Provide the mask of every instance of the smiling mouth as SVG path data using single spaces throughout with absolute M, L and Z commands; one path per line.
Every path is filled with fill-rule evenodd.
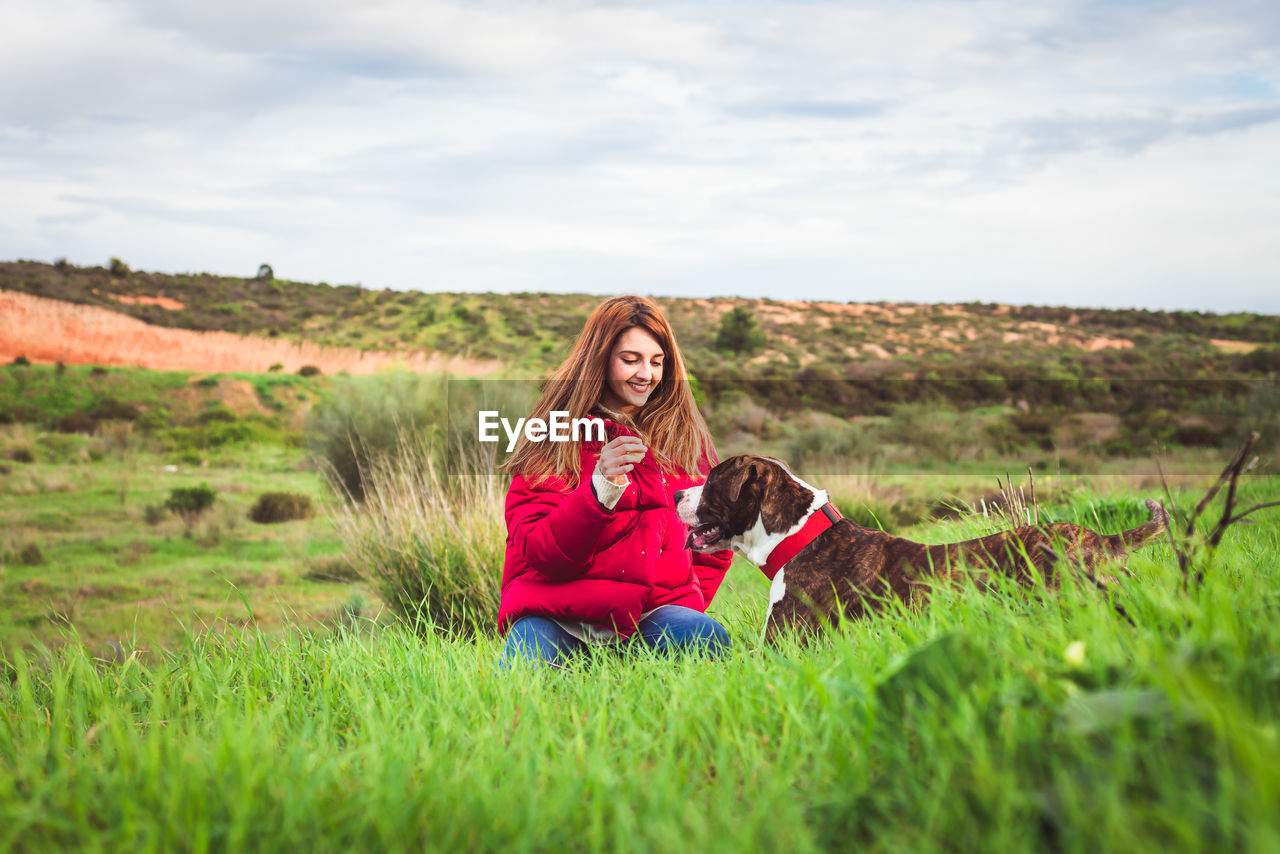
M 647 383 L 638 385 L 629 381 L 627 384 L 632 390 L 638 394 L 645 394 L 650 388 L 650 384 Z
M 705 548 L 709 545 L 720 541 L 720 525 L 713 523 L 695 526 L 689 531 L 686 541 L 686 547 L 696 550 Z

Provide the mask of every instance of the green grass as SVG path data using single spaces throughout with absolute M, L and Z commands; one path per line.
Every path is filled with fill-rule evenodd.
M 267 628 L 291 621 L 330 619 L 339 613 L 343 601 L 370 592 L 362 583 L 325 583 L 307 577 L 317 563 L 341 551 L 341 544 L 325 516 L 275 525 L 255 525 L 246 516 L 257 496 L 270 490 L 307 494 L 318 508 L 330 508 L 335 500 L 320 475 L 306 467 L 301 449 L 261 446 L 226 449 L 207 466 L 183 464 L 167 472 L 174 455 L 143 450 L 107 454 L 102 459 L 12 464 L 0 478 L 0 607 L 6 618 L 0 622 L 0 652 L 37 644 L 60 644 L 69 624 L 95 655 L 127 640 L 157 650 L 182 639 L 184 626 L 221 625 L 230 620 L 254 620 Z M 167 513 L 155 524 L 147 523 L 147 507 L 161 507 L 172 490 L 206 483 L 218 494 L 213 507 L 187 532 L 179 518 Z M 44 561 L 28 566 L 19 557 L 30 543 L 37 547 Z M 44 457 L 43 440 L 35 442 Z
M 918 610 L 892 609 L 814 642 L 762 649 L 756 644 L 768 586 L 756 569 L 737 563 L 711 611 L 730 629 L 734 650 L 726 661 L 658 660 L 639 650 L 604 655 L 566 672 L 496 669 L 499 640 L 452 641 L 416 635 L 403 625 L 273 633 L 252 625 L 193 635 L 157 660 L 123 653 L 103 662 L 74 644 L 56 652 L 11 653 L 0 684 L 0 850 L 81 850 L 636 850 L 1275 850 L 1280 842 L 1280 748 L 1275 723 L 1280 707 L 1280 521 L 1274 511 L 1231 530 L 1201 589 L 1184 594 L 1169 545 L 1153 544 L 1130 559 L 1133 575 L 1115 595 L 1137 625 L 1127 624 L 1095 591 L 1068 585 L 1058 592 L 942 588 Z M 912 532 L 947 539 L 982 532 L 984 520 L 971 518 Z M 1275 478 L 1250 478 L 1243 502 L 1280 498 Z M 1094 496 L 1082 493 L 1053 510 L 1058 517 L 1086 520 Z
M 158 409 L 170 411 L 180 423 L 193 422 L 200 411 L 216 401 L 220 380 L 225 379 L 250 383 L 264 408 L 277 411 L 287 406 L 327 396 L 329 381 L 322 377 L 302 377 L 295 374 L 260 374 L 236 372 L 202 374 L 180 371 L 156 371 L 130 367 L 105 368 L 87 365 L 73 365 L 60 368 L 49 365 L 5 366 L 0 372 L 0 417 L 0 423 L 40 421 L 50 423 L 73 413 L 92 413 L 104 400 L 111 399 L 136 406 L 142 412 Z M 281 391 L 285 394 L 287 403 L 279 398 Z M 180 400 L 185 389 L 188 397 Z
M 1095 590 L 945 589 L 915 611 L 892 609 L 811 643 L 759 648 L 768 582 L 739 560 L 712 609 L 734 639 L 726 661 L 658 660 L 637 649 L 563 672 L 499 671 L 499 639 L 449 640 L 391 619 L 364 583 L 316 580 L 344 548 L 327 515 L 335 499 L 297 446 L 236 442 L 213 448 L 183 448 L 167 436 L 104 427 L 96 436 L 67 436 L 9 424 L 0 436 L 0 851 L 89 850 L 613 849 L 962 850 L 1273 850 L 1280 846 L 1280 750 L 1275 723 L 1280 706 L 1280 512 L 1231 529 L 1200 590 L 1183 593 L 1170 546 L 1156 543 L 1134 556 L 1116 600 L 1137 625 L 1129 625 Z M 942 496 L 977 502 L 1006 470 L 1020 479 L 1025 466 L 992 454 L 945 460 L 906 453 L 958 417 L 915 406 L 897 419 L 866 420 L 858 430 L 918 431 L 869 455 L 824 459 L 811 479 L 846 506 L 896 511 L 892 530 L 929 543 L 986 534 L 993 523 L 980 517 L 920 522 Z M 1087 475 L 1071 473 L 1046 451 L 1035 481 L 1046 517 L 1112 531 L 1142 522 L 1141 498 L 1161 495 L 1149 460 L 1101 459 Z M 34 368 L 22 389 L 0 387 L 0 400 L 82 412 L 94 402 L 63 394 L 75 369 Z M 180 519 L 145 520 L 173 489 L 206 483 L 218 493 L 214 507 L 186 537 Z M 258 527 L 244 518 L 259 493 L 306 493 L 323 512 L 308 520 Z M 157 405 L 188 383 L 141 370 L 78 379 L 121 384 L 117 399 Z M 1179 451 L 1165 458 L 1186 508 L 1223 457 L 1210 449 Z M 243 375 L 264 402 L 282 401 L 280 417 L 326 390 L 287 375 Z M 816 443 L 781 429 L 766 442 L 746 436 L 741 450 L 773 449 L 785 457 Z M 1280 499 L 1280 479 L 1248 477 L 1241 503 Z M 408 531 L 445 523 L 426 501 Z M 44 561 L 30 566 L 18 559 L 31 543 Z M 761 413 L 745 405 L 733 417 L 747 425 Z M 996 420 L 1004 408 L 971 415 Z M 440 323 L 466 323 L 450 310 Z

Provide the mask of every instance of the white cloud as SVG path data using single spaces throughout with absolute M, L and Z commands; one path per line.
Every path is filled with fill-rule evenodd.
M 609 4 L 253 2 L 210 5 L 51 0 L 16 7 L 0 37 L 0 245 L 0 257 L 59 257 L 94 264 L 116 254 L 138 268 L 250 273 L 264 260 L 290 278 L 397 287 L 730 293 L 820 298 L 955 299 L 1280 311 L 1280 256 L 1267 238 L 1280 224 L 1273 154 L 1280 139 L 1280 14 L 1255 4 L 965 3 Z

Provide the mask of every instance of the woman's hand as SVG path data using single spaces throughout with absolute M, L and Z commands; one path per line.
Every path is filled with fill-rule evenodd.
M 647 448 L 639 438 L 632 436 L 619 436 L 607 443 L 600 452 L 597 468 L 610 482 L 620 486 L 626 485 L 628 481 L 626 473 L 632 470 L 635 464 L 642 460 L 647 452 Z

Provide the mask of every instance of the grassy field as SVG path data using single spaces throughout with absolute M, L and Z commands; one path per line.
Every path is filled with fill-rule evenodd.
M 253 623 L 269 628 L 287 621 L 334 621 L 350 611 L 378 610 L 373 596 L 340 559 L 341 546 L 326 515 L 336 500 L 304 450 L 299 407 L 327 394 L 324 382 L 288 375 L 201 376 L 155 371 L 30 366 L 0 371 L 0 403 L 39 420 L 0 425 L 0 612 L 0 652 L 38 643 L 58 645 L 75 638 L 97 656 L 116 657 L 124 647 L 167 648 L 187 630 Z M 253 524 L 246 516 L 260 495 L 272 491 L 307 495 L 316 511 L 311 518 L 270 525 Z M 214 505 L 190 526 L 162 508 L 174 490 L 203 486 L 216 492 Z
M 0 694 L 0 850 L 456 850 L 460 848 L 611 850 L 699 849 L 878 850 L 1274 850 L 1280 843 L 1280 751 L 1275 722 L 1280 706 L 1280 522 L 1274 513 L 1231 529 L 1199 589 L 1183 592 L 1170 546 L 1158 543 L 1135 555 L 1115 600 L 1134 619 L 1130 626 L 1098 592 L 1069 584 L 1060 591 L 942 589 L 915 611 L 892 610 L 809 644 L 757 645 L 768 585 L 758 571 L 739 561 L 711 611 L 730 629 L 734 651 L 725 661 L 656 660 L 639 649 L 604 655 L 565 672 L 496 669 L 499 639 L 449 640 L 405 624 L 358 620 L 322 627 L 299 618 L 282 634 L 260 618 L 191 633 L 162 654 L 138 655 L 125 641 L 118 655 L 102 656 L 89 647 L 9 649 Z M 1080 491 L 1043 509 L 1057 518 L 1093 524 L 1103 509 L 1108 530 L 1138 522 L 1142 495 L 1119 489 L 1103 495 Z M 973 516 L 911 530 L 933 542 L 985 533 L 992 522 Z M 216 579 L 218 559 L 179 556 L 165 576 Z M 234 478 L 300 478 L 266 453 Z M 1241 503 L 1280 499 L 1276 478 L 1254 476 L 1242 488 Z M 267 548 L 242 532 L 239 549 Z M 1190 506 L 1199 491 L 1179 493 L 1179 506 Z
M 1275 850 L 1280 847 L 1280 622 L 1280 511 L 1231 528 L 1199 587 L 1184 591 L 1172 548 L 1162 540 L 1134 556 L 1113 600 L 1069 582 L 1061 591 L 942 589 L 917 610 L 892 609 L 815 641 L 762 649 L 758 641 L 769 585 L 758 571 L 739 560 L 710 612 L 728 626 L 734 645 L 726 660 L 657 660 L 640 649 L 604 654 L 564 672 L 496 668 L 502 642 L 488 629 L 463 640 L 393 616 L 373 567 L 348 563 L 393 562 L 411 574 L 429 552 L 496 580 L 501 531 L 493 490 L 479 513 L 462 507 L 459 489 L 409 503 L 394 488 L 347 512 L 309 456 L 318 432 L 342 446 L 349 419 L 376 415 L 379 441 L 394 441 L 396 415 L 431 416 L 446 402 L 440 377 L 306 378 L 277 374 L 205 375 L 13 365 L 0 375 L 0 557 L 0 851 L 89 850 L 653 850 L 658 848 L 832 850 Z M 1105 451 L 1097 438 L 1116 424 L 1047 414 L 1012 439 L 998 431 L 1021 411 L 1009 405 L 962 411 L 913 403 L 846 424 L 816 413 L 785 419 L 738 395 L 707 406 L 722 452 L 762 448 L 805 463 L 848 516 L 930 543 L 990 533 L 1000 522 L 965 508 L 992 498 L 996 474 L 1034 468 L 1042 518 L 1116 531 L 1146 520 L 1141 499 L 1162 494 L 1152 458 Z M 1164 457 L 1179 508 L 1190 509 L 1225 459 L 1219 447 L 1172 448 Z M 266 491 L 308 496 L 316 514 L 270 526 L 248 521 L 249 508 Z M 192 525 L 163 509 L 176 491 L 209 486 L 214 505 Z M 1280 482 L 1268 463 L 1244 480 L 1239 505 L 1280 499 Z M 308 417 L 311 404 L 328 401 L 322 417 Z
M 334 499 L 317 473 L 300 469 L 301 451 L 268 447 L 240 451 L 234 462 L 207 467 L 169 464 L 172 455 L 138 453 L 129 459 L 76 463 L 33 463 L 14 467 L 0 478 L 0 571 L 0 651 L 38 642 L 56 644 L 75 633 L 94 655 L 141 644 L 148 648 L 166 647 L 183 636 L 183 625 L 197 628 L 256 622 L 265 627 L 330 618 L 363 598 L 376 608 L 367 588 L 353 580 L 337 556 L 342 549 L 324 515 L 270 526 L 254 524 L 245 517 L 259 494 L 269 491 L 286 491 L 309 495 L 321 510 Z M 153 516 L 174 489 L 195 487 L 205 483 L 218 494 L 214 505 L 188 532 L 182 520 L 168 512 Z

